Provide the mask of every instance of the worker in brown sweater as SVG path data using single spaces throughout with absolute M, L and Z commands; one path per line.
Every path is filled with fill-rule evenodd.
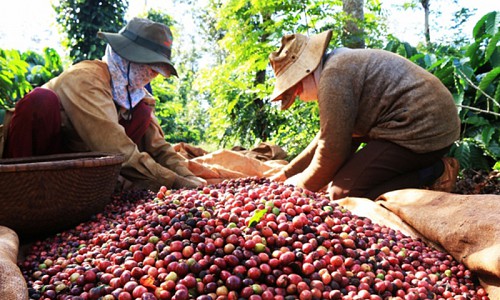
M 333 200 L 348 196 L 374 199 L 385 192 L 406 188 L 428 188 L 449 192 L 453 189 L 459 167 L 456 159 L 445 156 L 460 133 L 460 120 L 451 94 L 438 78 L 412 62 L 396 54 L 383 50 L 342 48 L 326 53 L 331 37 L 331 30 L 310 37 L 300 34 L 284 35 L 280 49 L 270 54 L 270 61 L 276 76 L 275 90 L 270 97 L 272 101 L 281 100 L 281 109 L 288 109 L 297 97 L 304 101 L 318 100 L 320 119 L 320 131 L 305 150 L 296 157 L 271 179 L 315 191 L 327 188 Z

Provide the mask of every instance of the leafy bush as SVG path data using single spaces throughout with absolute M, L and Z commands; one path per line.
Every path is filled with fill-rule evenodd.
M 21 59 L 21 55 L 19 51 L 15 50 L 0 50 L 0 108 L 7 109 L 14 107 L 16 101 L 24 96 L 31 89 L 31 85 L 26 78 L 26 74 L 28 73 L 28 63 Z
M 60 1 L 53 7 L 56 12 L 56 18 L 58 23 L 63 29 L 66 36 L 64 42 L 64 46 L 69 49 L 69 56 L 74 63 L 87 59 L 100 59 L 104 54 L 106 43 L 97 36 L 97 31 L 110 32 L 118 32 L 123 26 L 125 22 L 124 17 L 125 12 L 128 7 L 128 1 L 124 0 L 90 1 L 70 0 Z
M 16 102 L 21 99 L 26 94 L 34 88 L 42 85 L 52 78 L 60 74 L 63 70 L 62 60 L 55 50 L 51 48 L 45 48 L 41 55 L 32 51 L 27 51 L 23 53 L 17 50 L 4 50 L 0 49 L 0 109 L 6 109 L 13 108 Z
M 166 140 L 172 143 L 183 142 L 193 144 L 199 144 L 203 139 L 204 133 L 207 123 L 203 118 L 206 114 L 206 109 L 201 106 L 200 102 L 196 101 L 196 96 L 191 93 L 192 89 L 185 87 L 191 84 L 193 75 L 191 71 L 179 72 L 180 79 L 170 78 L 165 80 L 161 75 L 153 80 L 151 84 L 155 98 L 157 99 L 156 108 L 156 115 L 164 132 Z M 184 66 L 177 66 L 178 72 Z

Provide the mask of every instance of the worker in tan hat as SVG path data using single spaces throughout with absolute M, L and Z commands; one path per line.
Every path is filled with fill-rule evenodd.
M 99 32 L 98 36 L 108 42 L 103 60 L 90 60 L 79 62 L 40 88 L 35 89 L 17 103 L 12 120 L 6 125 L 8 129 L 5 148 L 0 146 L 0 156 L 4 149 L 3 158 L 9 158 L 44 155 L 71 152 L 81 152 L 92 151 L 124 154 L 125 159 L 121 169 L 121 182 L 127 182 L 129 187 L 157 190 L 161 186 L 172 188 L 194 188 L 206 184 L 205 180 L 193 175 L 187 166 L 187 161 L 175 151 L 171 145 L 165 141 L 164 133 L 154 114 L 155 99 L 144 87 L 159 74 L 166 78 L 178 74 L 171 61 L 172 35 L 170 29 L 163 24 L 140 18 L 134 18 L 118 33 Z
M 270 99 L 274 101 L 281 101 L 281 109 L 288 109 L 298 97 L 302 101 L 318 100 L 320 120 L 320 130 L 308 147 L 271 179 L 315 191 L 327 188 L 333 200 L 348 196 L 374 199 L 385 192 L 406 188 L 429 188 L 450 192 L 453 188 L 459 168 L 457 159 L 445 157 L 454 141 L 458 139 L 460 131 L 460 120 L 451 94 L 438 78 L 412 62 L 396 54 L 382 50 L 341 48 L 330 52 L 326 52 L 332 35 L 330 30 L 316 35 L 291 34 L 282 37 L 280 50 L 270 53 L 270 61 L 276 77 L 275 87 Z

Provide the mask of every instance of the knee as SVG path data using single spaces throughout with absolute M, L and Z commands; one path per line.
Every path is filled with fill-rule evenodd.
M 48 112 L 55 111 L 59 112 L 60 108 L 60 103 L 58 98 L 56 94 L 52 91 L 48 89 L 42 88 L 37 87 L 20 100 L 16 105 L 16 112 L 22 111 L 25 113 L 30 113 L 34 115 L 38 115 L 42 113 Z
M 24 96 L 18 103 L 18 105 L 23 105 L 26 103 L 36 102 L 45 103 L 51 103 L 58 102 L 58 98 L 56 94 L 51 90 L 44 88 L 37 87 Z

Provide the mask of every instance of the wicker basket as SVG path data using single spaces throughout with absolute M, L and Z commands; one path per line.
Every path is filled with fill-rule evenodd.
M 34 157 L 15 159 L 0 159 L 0 224 L 13 229 L 22 238 L 30 238 L 48 235 L 76 225 L 87 220 L 94 214 L 102 210 L 109 203 L 119 175 L 121 164 L 124 160 L 123 155 L 105 153 L 87 152 Z

